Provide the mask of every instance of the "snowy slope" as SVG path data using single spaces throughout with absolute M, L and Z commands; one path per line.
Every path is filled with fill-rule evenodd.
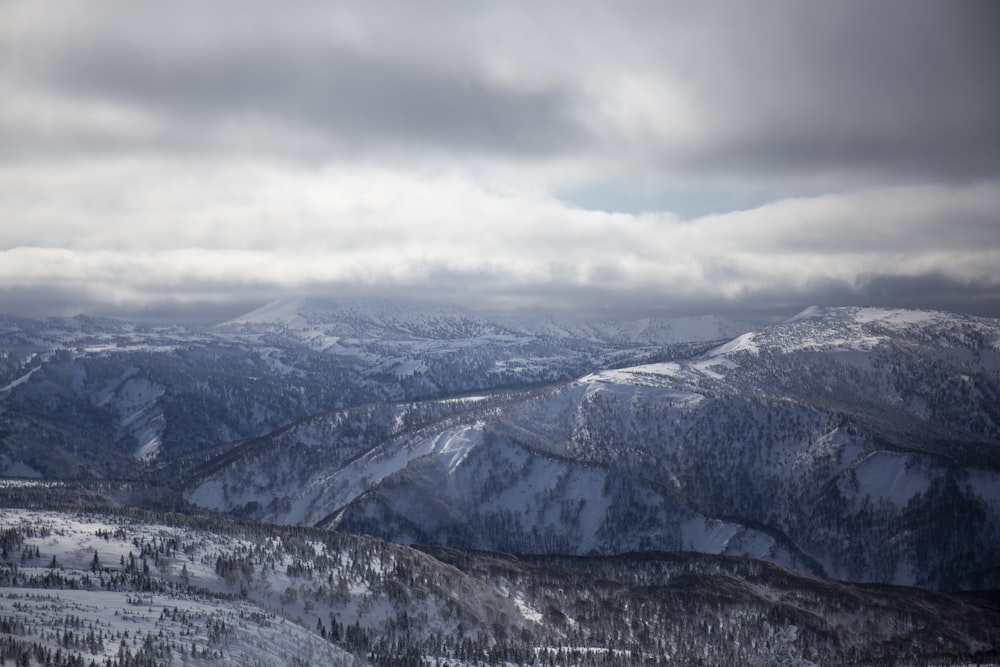
M 1000 488 L 1000 322 L 938 313 L 861 309 L 812 309 L 788 322 L 743 335 L 696 358 L 600 372 L 548 389 L 511 394 L 448 420 L 411 429 L 382 429 L 377 436 L 325 467 L 322 452 L 338 448 L 339 436 L 305 442 L 293 437 L 270 449 L 262 465 L 240 460 L 194 481 L 187 498 L 208 507 L 242 511 L 273 521 L 339 526 L 403 542 L 424 542 L 519 552 L 620 553 L 627 550 L 684 549 L 762 557 L 846 579 L 951 587 L 997 586 L 1000 581 L 1000 504 L 993 489 Z M 285 459 L 311 462 L 293 470 Z
M 380 340 L 405 337 L 440 341 L 461 338 L 507 335 L 511 332 L 467 310 L 451 305 L 427 302 L 401 301 L 385 299 L 283 298 L 267 304 L 256 310 L 217 326 L 222 331 L 273 327 L 286 329 L 308 340 L 324 336 L 334 345 L 339 339 Z
M 118 321 L 82 317 L 33 320 L 0 316 L 0 429 L 9 436 L 0 441 L 0 474 L 30 473 L 51 477 L 138 477 L 152 464 L 172 468 L 191 455 L 226 443 L 258 437 L 318 413 L 381 401 L 402 401 L 564 381 L 595 370 L 687 355 L 721 333 L 722 322 L 712 318 L 667 331 L 662 322 L 606 323 L 559 332 L 518 330 L 467 310 L 440 304 L 369 299 L 283 299 L 215 328 L 147 327 Z
M 678 554 L 652 554 L 603 559 L 524 557 L 429 548 L 418 551 L 365 538 L 322 531 L 119 511 L 67 512 L 6 508 L 0 516 L 0 661 L 29 665 L 277 665 L 443 664 L 452 665 L 581 665 L 591 659 L 602 665 L 656 664 L 665 657 L 679 664 L 882 664 L 982 662 L 1000 649 L 1000 613 L 989 596 L 953 595 L 901 588 L 865 587 L 828 581 L 757 561 Z
M 431 634 L 481 633 L 495 623 L 532 628 L 515 606 L 483 583 L 454 572 L 443 572 L 439 563 L 422 554 L 360 538 L 336 535 L 167 517 L 168 522 L 143 520 L 128 514 L 71 514 L 5 509 L 0 520 L 5 541 L 0 566 L 0 620 L 23 629 L 14 634 L 99 661 L 120 658 L 123 647 L 136 658 L 156 658 L 156 664 L 209 664 L 220 665 L 359 664 L 370 642 L 406 635 L 412 642 L 431 638 Z M 393 572 L 423 579 L 400 600 L 398 585 L 388 581 Z M 62 639 L 69 628 L 74 638 Z
M 726 342 L 661 345 L 667 338 L 716 335 L 725 323 L 708 317 L 669 326 L 655 319 L 630 322 L 507 324 L 447 306 L 366 301 L 290 300 L 212 330 L 156 328 L 85 318 L 36 321 L 0 317 L 0 472 L 11 476 L 145 479 L 155 489 L 182 487 L 189 502 L 277 522 L 348 526 L 393 539 L 535 552 L 616 553 L 630 549 L 686 549 L 759 556 L 848 579 L 967 587 L 999 585 L 997 474 L 1000 442 L 1000 330 L 996 321 L 938 312 L 856 308 L 812 308 L 781 324 L 738 334 Z M 183 506 L 171 495 L 162 505 Z
M 380 299 L 338 298 L 299 298 L 281 298 L 251 312 L 217 326 L 222 331 L 280 329 L 314 342 L 323 340 L 331 346 L 343 339 L 370 339 L 387 340 L 409 338 L 435 340 L 449 340 L 463 338 L 531 336 L 637 344 L 670 344 L 686 342 L 716 341 L 730 338 L 750 329 L 752 325 L 716 315 L 645 318 L 634 320 L 604 320 L 592 321 L 571 317 L 512 315 L 487 316 L 444 303 Z
M 672 344 L 684 342 L 708 342 L 729 339 L 754 328 L 752 324 L 715 315 L 699 316 L 658 317 L 629 320 L 588 321 L 566 317 L 559 318 L 552 316 L 501 316 L 496 320 L 521 334 L 612 341 L 635 344 Z

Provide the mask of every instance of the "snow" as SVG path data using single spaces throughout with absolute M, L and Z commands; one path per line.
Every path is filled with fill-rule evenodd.
M 159 452 L 161 444 L 160 433 L 151 433 L 141 440 L 139 447 L 134 451 L 134 456 L 137 460 L 144 461 L 154 460 Z
M 290 510 L 282 516 L 282 523 L 314 523 L 322 519 L 333 511 L 353 501 L 388 477 L 406 468 L 411 462 L 426 456 L 438 457 L 451 475 L 462 464 L 470 451 L 482 443 L 482 424 L 474 424 L 447 430 L 432 437 L 413 440 L 401 439 L 369 451 L 341 468 L 313 479 L 292 497 Z M 204 483 L 187 496 L 190 501 L 201 506 L 219 508 L 232 507 L 260 498 L 251 491 L 236 499 L 231 491 L 226 499 L 222 482 L 210 480 Z
M 302 299 L 292 298 L 280 298 L 241 316 L 223 323 L 219 326 L 246 324 L 268 324 L 278 322 L 288 325 L 301 325 L 306 323 L 305 319 L 300 315 L 299 311 L 302 306 Z
M 580 379 L 581 383 L 589 384 L 595 382 L 621 384 L 644 384 L 643 379 L 651 383 L 662 384 L 662 379 L 674 377 L 680 373 L 682 368 L 678 363 L 670 362 L 641 365 L 623 369 L 606 370 L 588 375 Z M 655 382 L 658 378 L 661 381 Z
M 676 389 L 677 384 L 684 381 L 696 381 L 700 377 L 707 377 L 711 379 L 721 379 L 725 376 L 721 371 L 735 367 L 732 362 L 722 356 L 700 360 L 680 363 L 672 362 L 664 362 L 637 366 L 621 369 L 607 370 L 585 376 L 578 381 L 585 384 L 618 385 L 625 387 L 651 387 L 663 390 L 664 395 L 686 396 L 689 401 L 697 402 L 702 396 Z
M 0 472 L 3 476 L 12 477 L 42 478 L 44 474 L 20 460 L 12 460 L 5 455 L 0 455 Z
M 701 517 L 697 517 L 689 520 L 681 525 L 681 537 L 684 550 L 716 554 L 724 553 L 729 541 L 739 532 L 740 527 L 733 524 Z
M 38 479 L 22 479 L 6 478 L 0 477 L 0 488 L 6 489 L 25 488 L 55 488 L 64 487 L 65 483 L 57 481 Z
M 465 460 L 471 450 L 482 444 L 482 424 L 477 427 L 464 427 L 454 431 L 446 431 L 435 438 L 432 447 L 431 454 L 436 454 L 447 467 L 449 474 L 454 474 L 459 465 Z
M 280 375 L 290 376 L 302 374 L 302 370 L 293 366 L 286 364 L 281 358 L 282 350 L 271 347 L 265 347 L 261 349 L 261 357 L 267 364 L 270 369 Z
M 79 349 L 82 354 L 94 355 L 99 355 L 111 353 L 132 353 L 136 352 L 155 353 L 169 353 L 177 350 L 181 345 L 176 344 L 158 345 L 142 343 L 131 343 L 122 341 L 105 344 L 82 346 Z
M 663 362 L 641 365 L 620 369 L 607 370 L 587 375 L 578 381 L 583 384 L 620 385 L 624 387 L 646 387 L 655 388 L 660 391 L 665 400 L 670 400 L 674 405 L 683 404 L 692 407 L 704 398 L 701 394 L 681 389 L 706 379 L 711 381 L 724 380 L 727 372 L 738 367 L 736 363 L 727 356 L 719 354 L 698 359 L 679 362 Z M 748 343 L 746 349 L 751 350 L 754 344 Z
M 875 452 L 863 460 L 855 469 L 861 492 L 873 498 L 886 500 L 892 503 L 898 508 L 903 508 L 916 494 L 924 492 L 930 487 L 931 480 L 925 475 L 911 465 L 911 456 L 888 452 Z
M 870 349 L 896 337 L 891 326 L 918 327 L 938 321 L 938 315 L 904 310 L 810 308 L 783 325 L 740 335 L 699 358 L 597 372 L 554 390 L 537 390 L 532 407 L 510 407 L 518 399 L 496 403 L 496 421 L 509 420 L 526 433 L 522 441 L 545 455 L 563 456 L 582 464 L 643 465 L 642 455 L 659 464 L 660 450 L 676 453 L 700 402 L 724 410 L 733 391 L 756 409 L 754 393 L 769 391 L 770 369 L 789 369 L 788 378 L 815 361 L 877 373 L 884 366 L 872 365 Z M 297 470 L 295 461 L 282 461 L 274 470 L 254 471 L 255 461 L 239 461 L 239 471 L 226 471 L 195 490 L 189 498 L 204 506 L 233 510 L 251 501 L 290 500 L 294 509 L 277 520 L 310 523 L 344 507 L 408 466 L 416 472 L 429 465 L 438 481 L 447 473 L 446 487 L 481 462 L 484 426 L 473 422 L 457 427 L 464 415 L 382 443 L 367 453 L 352 448 L 350 465 L 340 468 L 349 457 L 335 457 L 336 469 L 320 461 L 314 470 Z M 871 442 L 834 431 L 826 434 L 803 423 L 803 437 L 791 443 L 741 432 L 738 424 L 728 429 L 734 449 L 758 442 L 768 451 L 750 462 L 752 476 L 779 469 L 773 484 L 780 491 L 814 481 L 857 482 L 867 497 L 902 508 L 929 485 L 928 474 L 896 455 L 884 453 L 862 459 Z M 532 514 L 540 503 L 537 497 L 556 481 L 564 483 L 558 491 L 578 525 L 565 532 L 585 550 L 599 543 L 596 535 L 606 517 L 609 501 L 598 484 L 601 473 L 567 472 L 572 464 L 533 464 L 524 484 L 513 482 L 489 499 L 495 506 L 519 510 L 515 519 L 527 527 L 559 527 L 560 518 L 552 503 Z M 121 375 L 109 372 L 110 383 L 94 393 L 128 431 L 136 458 L 156 457 L 163 433 L 156 406 L 164 387 L 146 381 L 134 367 Z M 356 346 L 362 339 L 335 336 L 319 324 L 297 323 L 305 337 L 372 360 L 380 365 L 362 372 L 383 373 L 390 381 L 427 370 L 424 352 L 441 352 L 441 340 L 394 340 L 396 347 L 373 355 Z M 676 539 L 697 550 L 764 549 L 765 538 L 702 518 L 689 521 Z M 620 340 L 665 336 L 666 324 L 650 319 L 604 327 L 600 336 L 615 334 Z M 517 348 L 515 358 L 495 360 L 496 368 L 546 369 L 549 362 Z M 997 477 L 984 474 L 969 478 L 969 486 L 991 503 L 1000 503 Z M 301 372 L 283 362 L 295 358 L 282 347 L 257 348 L 272 369 L 281 373 Z M 509 340 L 514 336 L 484 335 L 449 342 L 449 349 L 468 348 L 487 340 Z M 406 320 L 411 314 L 383 309 L 361 324 Z M 496 479 L 481 467 L 477 476 L 465 475 L 462 483 L 480 490 Z M 301 436 L 295 444 L 312 442 L 332 448 L 338 444 L 318 426 L 309 438 Z M 795 408 L 796 395 L 775 397 L 787 402 L 790 422 L 808 422 L 811 417 Z M 842 380 L 849 391 L 874 376 L 858 374 L 834 374 L 831 381 Z M 38 474 L 13 456 L 3 463 L 9 474 Z M 285 302 L 264 313 L 270 318 L 291 318 L 297 307 Z M 818 374 L 804 374 L 805 390 L 833 388 Z M 582 406 L 581 397 L 606 410 L 601 424 Z M 255 408 L 259 424 L 272 412 L 277 425 L 280 408 Z M 950 323 L 936 329 L 905 331 L 928 341 Z M 711 431 L 721 418 L 717 412 L 705 412 L 705 429 Z M 101 340 L 88 349 L 123 349 L 112 340 Z M 974 378 L 971 361 L 950 377 Z M 809 351 L 792 359 L 780 359 L 777 352 Z M 595 440 L 571 440 L 590 427 Z M 30 372 L 7 386 L 27 382 Z M 763 431 L 763 427 L 752 418 L 746 424 Z M 641 420 L 648 414 L 659 415 L 645 424 Z M 476 396 L 448 401 L 486 400 Z M 901 406 L 912 413 L 914 401 Z
M 30 640 L 101 663 L 107 658 L 114 661 L 122 645 L 135 654 L 148 637 L 158 646 L 171 646 L 171 655 L 156 664 L 190 665 L 192 646 L 202 653 L 192 663 L 231 667 L 242 665 L 278 666 L 291 664 L 293 657 L 307 664 L 354 665 L 357 659 L 298 624 L 266 610 L 259 603 L 268 597 L 267 585 L 260 586 L 249 599 L 222 598 L 204 594 L 210 591 L 227 592 L 212 563 L 220 551 L 251 547 L 242 541 L 155 524 L 134 523 L 128 519 L 7 509 L 0 516 L 0 528 L 31 526 L 33 533 L 23 542 L 40 550 L 40 557 L 22 560 L 15 570 L 24 577 L 44 577 L 53 570 L 46 565 L 56 559 L 55 574 L 76 583 L 74 587 L 44 588 L 21 587 L 6 588 L 0 598 L 0 616 L 21 621 L 31 630 Z M 105 589 L 97 580 L 121 570 L 120 560 L 136 557 L 137 541 L 164 540 L 176 537 L 183 539 L 195 551 L 176 551 L 174 557 L 160 556 L 160 566 L 148 565 L 159 580 L 181 582 L 180 567 L 184 566 L 193 589 L 178 586 L 152 593 Z M 98 572 L 91 572 L 95 552 L 99 562 Z M 67 641 L 63 633 L 72 630 L 76 638 Z M 101 637 L 88 644 L 84 637 Z
M 877 322 L 897 325 L 928 324 L 940 320 L 945 314 L 924 310 L 891 309 L 873 308 L 859 308 L 854 310 L 853 316 L 855 321 L 859 323 L 870 323 Z
M 158 406 L 158 400 L 164 395 L 166 390 L 164 386 L 136 376 L 140 369 L 133 367 L 123 372 L 119 380 L 109 384 L 97 398 L 98 405 L 111 404 L 120 417 L 120 425 L 132 431 L 136 444 L 133 450 L 134 459 L 148 461 L 156 458 L 160 450 L 162 433 L 165 425 L 162 413 Z
M 651 318 L 614 321 L 583 321 L 567 317 L 557 318 L 552 316 L 534 317 L 499 317 L 497 322 L 523 335 L 584 339 L 594 341 L 615 341 L 623 343 L 663 345 L 687 342 L 706 342 L 727 339 L 752 328 L 748 324 L 713 315 L 703 316 Z
M 766 347 L 782 353 L 792 353 L 798 351 L 821 351 L 844 350 L 870 351 L 889 343 L 897 336 L 929 336 L 954 335 L 957 330 L 973 325 L 985 334 L 992 335 L 996 332 L 997 321 L 984 318 L 975 318 L 938 311 L 879 308 L 841 307 L 810 307 L 780 325 L 760 330 L 759 336 Z
M 220 509 L 231 507 L 227 501 L 223 482 L 214 479 L 210 479 L 198 485 L 194 490 L 188 492 L 185 496 L 186 500 L 197 506 L 216 509 Z
M 512 599 L 520 612 L 527 620 L 539 623 L 543 621 L 544 615 L 526 603 L 522 594 L 519 593 L 512 597 Z
M 468 396 L 462 396 L 443 399 L 440 402 L 444 404 L 472 404 L 486 401 L 492 398 L 490 395 L 470 395 Z
M 720 356 L 740 352 L 747 352 L 755 355 L 759 353 L 759 348 L 755 341 L 755 334 L 752 332 L 748 332 L 719 347 L 716 348 L 708 353 L 709 356 Z
M 822 317 L 825 313 L 824 309 L 818 306 L 811 306 L 806 308 L 794 316 L 785 321 L 788 322 L 792 322 L 800 320 Z
M 714 380 L 721 380 L 725 378 L 725 374 L 723 371 L 731 369 L 735 367 L 734 363 L 727 357 L 723 356 L 719 356 L 693 362 L 688 365 L 689 370 Z
M 26 383 L 34 373 L 40 369 L 40 367 L 34 368 L 24 375 L 16 379 L 0 389 L 0 393 L 7 392 Z
M 967 482 L 974 494 L 978 496 L 986 502 L 991 504 L 1000 510 L 1000 473 L 988 470 L 979 469 L 969 471 Z
M 898 325 L 929 324 L 952 316 L 945 313 L 927 310 L 897 309 L 870 307 L 830 307 L 810 306 L 785 322 L 790 322 L 829 317 L 847 316 L 852 321 L 859 324 L 881 323 Z
M 606 477 L 603 471 L 592 469 L 576 470 L 569 476 L 565 491 L 563 504 L 575 504 L 579 509 L 574 528 L 578 537 L 578 552 L 585 553 L 597 550 L 602 546 L 599 535 L 604 524 L 607 520 L 612 501 L 604 491 Z M 553 522 L 555 530 L 565 530 L 561 516 L 556 516 Z
M 398 377 L 407 377 L 427 372 L 429 368 L 424 361 L 416 359 L 405 359 L 396 363 L 392 369 L 392 373 Z

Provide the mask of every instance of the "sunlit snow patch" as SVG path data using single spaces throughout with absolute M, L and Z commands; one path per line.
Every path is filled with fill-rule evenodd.
M 161 444 L 160 434 L 157 432 L 149 434 L 139 442 L 141 443 L 134 453 L 134 457 L 140 461 L 150 461 L 155 459 L 159 452 Z
M 752 332 L 748 332 L 723 345 L 716 348 L 709 353 L 710 356 L 717 356 L 744 351 L 755 355 L 759 353 L 759 349 L 755 341 L 755 334 Z
M 473 427 L 465 427 L 460 429 L 445 432 L 439 435 L 434 441 L 432 453 L 436 454 L 447 467 L 449 474 L 453 474 L 458 467 L 465 459 L 471 450 L 482 444 L 482 431 Z

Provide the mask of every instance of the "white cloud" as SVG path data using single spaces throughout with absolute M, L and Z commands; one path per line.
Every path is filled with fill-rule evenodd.
M 0 175 L 0 215 L 27 223 L 0 229 L 0 281 L 8 287 L 89 284 L 95 297 L 104 292 L 117 302 L 157 299 L 196 300 L 206 293 L 354 286 L 453 291 L 457 283 L 496 297 L 531 290 L 533 302 L 558 301 L 570 290 L 581 299 L 607 299 L 609 294 L 643 294 L 649 302 L 689 302 L 701 298 L 713 303 L 764 298 L 776 291 L 806 299 L 815 284 L 857 285 L 871 275 L 917 276 L 933 272 L 957 281 L 1000 287 L 1000 260 L 992 214 L 1000 205 L 1000 186 L 894 188 L 778 201 L 756 209 L 682 222 L 670 214 L 617 214 L 574 209 L 542 194 L 492 190 L 459 173 L 418 173 L 350 164 L 307 170 L 289 165 L 134 161 L 22 168 Z
M 996 215 L 1000 198 L 1000 103 L 991 67 L 999 56 L 987 5 L 844 2 L 817 6 L 782 0 L 762 7 L 741 3 L 605 2 L 414 3 L 381 0 L 355 5 L 246 3 L 82 2 L 8 2 L 0 5 L 0 199 L 0 294 L 23 304 L 13 289 L 63 292 L 86 309 L 108 302 L 141 306 L 158 300 L 240 299 L 281 290 L 363 287 L 433 291 L 479 299 L 594 305 L 624 303 L 719 307 L 897 294 L 918 304 L 921 289 L 940 289 L 961 306 L 984 297 L 1000 311 Z M 693 189 L 768 204 L 706 217 L 674 213 L 663 194 Z M 655 210 L 640 214 L 581 210 L 559 200 L 558 192 L 636 193 Z

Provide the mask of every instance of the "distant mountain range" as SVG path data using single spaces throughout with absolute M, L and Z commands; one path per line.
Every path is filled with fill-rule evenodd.
M 0 316 L 0 473 L 57 477 L 134 477 L 147 467 L 141 461 L 174 462 L 179 457 L 228 442 L 261 436 L 294 422 L 332 410 L 387 401 L 409 401 L 505 387 L 522 387 L 567 380 L 595 370 L 685 355 L 709 342 L 746 330 L 744 325 L 714 317 L 594 323 L 546 320 L 501 323 L 452 306 L 379 300 L 285 299 L 214 328 L 148 327 L 121 321 L 83 317 L 36 320 Z
M 947 595 L 923 589 L 1000 589 L 1000 321 L 940 312 L 860 308 L 811 308 L 784 322 L 759 328 L 717 317 L 591 322 L 554 318 L 488 317 L 442 304 L 289 298 L 212 328 L 152 327 L 89 317 L 36 320 L 0 316 L 0 586 L 0 659 L 70 664 L 85 653 L 120 664 L 174 664 L 190 658 L 269 664 L 420 664 L 660 664 L 664 661 L 768 665 L 965 663 L 1000 661 L 996 597 L 989 594 Z M 92 606 L 136 610 L 100 617 L 96 639 L 44 639 Z M 123 648 L 96 641 L 121 638 L 127 623 L 152 624 Z M 133 507 L 209 517 L 141 513 Z
M 938 312 L 853 308 L 812 308 L 781 324 L 758 328 L 715 317 L 606 322 L 486 317 L 449 305 L 357 300 L 286 299 L 210 329 L 153 328 L 99 319 L 0 320 L 0 465 L 4 474 L 47 478 L 126 479 L 176 491 L 161 502 L 205 508 L 273 522 L 335 527 L 395 541 L 513 552 L 581 555 L 684 550 L 759 557 L 841 579 L 952 588 L 1000 588 L 1000 321 Z

